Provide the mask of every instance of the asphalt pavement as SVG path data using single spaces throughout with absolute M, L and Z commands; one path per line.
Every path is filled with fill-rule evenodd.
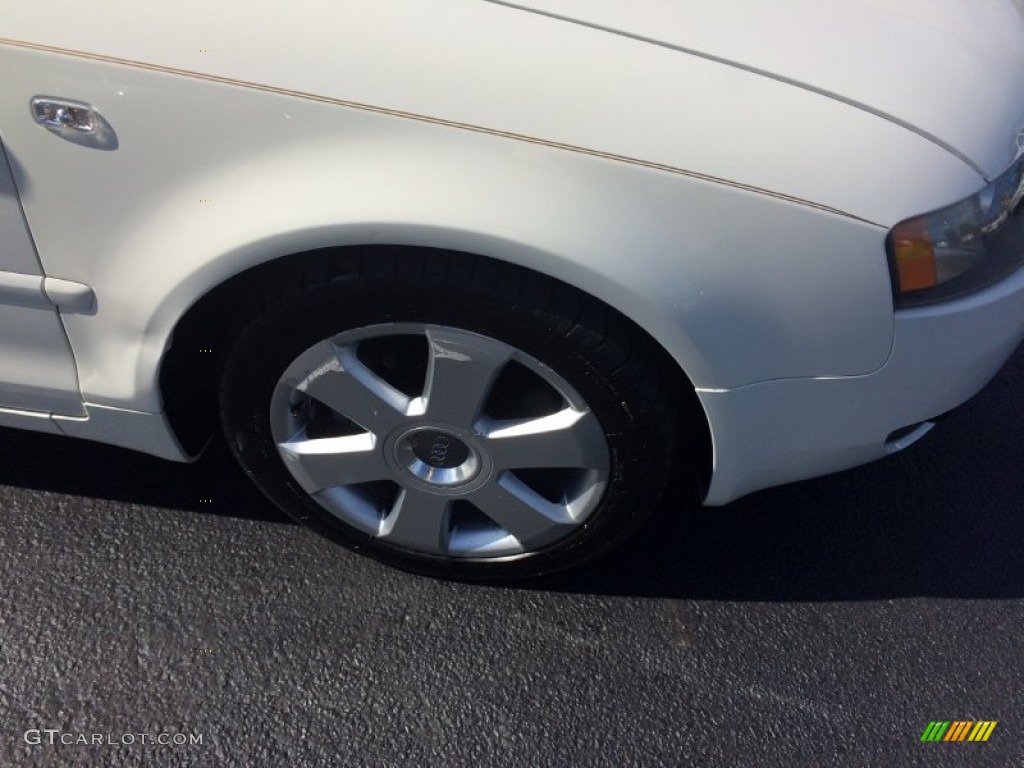
M 643 536 L 612 556 L 568 575 L 503 588 L 440 582 L 396 571 L 323 540 L 279 515 L 229 464 L 222 444 L 194 465 L 180 465 L 101 445 L 0 429 L 0 766 L 45 765 L 271 766 L 755 766 L 1022 766 L 1024 754 L 1024 348 L 985 391 L 905 453 L 835 476 L 762 492 L 727 507 L 683 516 L 670 500 Z M 923 730 L 933 721 L 997 721 L 987 743 L 921 742 Z

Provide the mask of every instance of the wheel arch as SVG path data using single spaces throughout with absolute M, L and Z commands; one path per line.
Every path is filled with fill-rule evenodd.
M 245 303 L 268 283 L 278 285 L 284 290 L 307 270 L 322 272 L 326 280 L 340 277 L 336 266 L 348 256 L 369 255 L 397 261 L 415 258 L 438 261 L 446 257 L 461 257 L 499 262 L 528 273 L 542 274 L 568 288 L 598 301 L 609 311 L 648 340 L 675 379 L 666 383 L 680 394 L 681 429 L 687 429 L 695 439 L 685 442 L 681 464 L 696 469 L 701 493 L 709 486 L 713 460 L 711 434 L 706 414 L 697 396 L 693 382 L 664 345 L 632 319 L 609 303 L 558 278 L 512 262 L 464 250 L 396 243 L 392 244 L 356 244 L 310 249 L 273 258 L 234 274 L 212 287 L 191 304 L 174 325 L 168 346 L 160 362 L 158 380 L 166 417 L 180 444 L 190 455 L 199 452 L 217 426 L 217 391 L 221 362 L 239 328 L 236 321 Z

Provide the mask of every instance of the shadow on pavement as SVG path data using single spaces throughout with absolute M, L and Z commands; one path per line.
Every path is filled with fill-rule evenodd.
M 949 416 L 921 442 L 902 454 L 841 474 L 762 492 L 727 506 L 684 513 L 668 503 L 640 535 L 612 555 L 576 571 L 519 584 L 519 588 L 576 593 L 748 601 L 851 601 L 923 595 L 957 598 L 1020 598 L 1024 593 L 1024 353 L 1022 348 L 992 384 L 973 400 Z M 177 464 L 108 446 L 3 428 L 0 432 L 0 485 L 259 520 L 289 522 L 243 476 L 220 440 L 194 465 Z
M 256 520 L 291 522 L 290 518 L 277 510 L 243 475 L 223 440 L 215 440 L 199 460 L 191 464 L 167 461 L 132 451 L 93 442 L 13 429 L 0 429 L 0 485 L 159 507 L 211 513 Z

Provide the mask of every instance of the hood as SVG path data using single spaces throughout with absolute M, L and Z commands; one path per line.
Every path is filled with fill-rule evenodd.
M 648 41 L 728 64 L 832 97 L 906 127 L 952 152 L 989 179 L 1009 166 L 1021 150 L 1024 121 L 1024 0 L 743 0 L 639 0 L 627 4 L 617 0 L 489 0 L 498 3 Z

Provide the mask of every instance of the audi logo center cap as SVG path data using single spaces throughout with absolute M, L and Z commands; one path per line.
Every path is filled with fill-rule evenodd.
M 437 430 L 424 430 L 413 435 L 410 440 L 410 445 L 415 456 L 421 461 L 431 466 L 442 469 L 458 467 L 466 462 L 470 454 L 469 448 L 459 439 L 447 433 Z

